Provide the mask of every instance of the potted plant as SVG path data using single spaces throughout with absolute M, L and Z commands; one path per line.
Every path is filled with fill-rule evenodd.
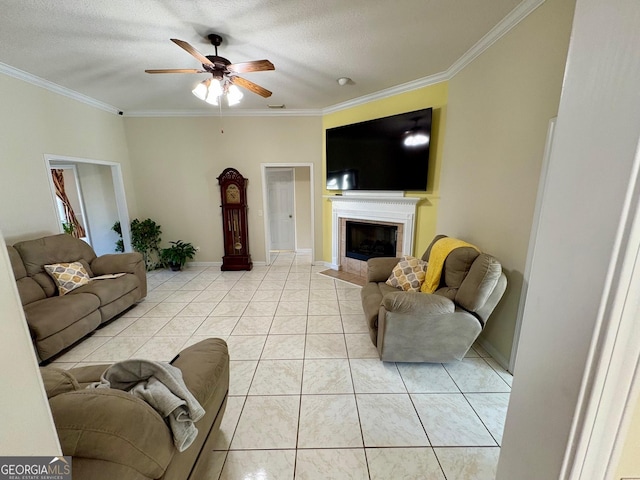
M 170 244 L 173 244 L 168 248 L 161 249 L 160 256 L 161 262 L 166 266 L 168 266 L 173 271 L 180 271 L 188 259 L 192 259 L 195 255 L 197 251 L 195 247 L 190 243 L 179 240 L 177 241 L 171 241 Z
M 159 246 L 161 239 L 161 226 L 152 220 L 148 219 L 141 221 L 135 219 L 130 222 L 131 242 L 133 250 L 142 253 L 145 262 L 146 270 L 150 271 L 160 267 L 163 263 L 159 258 Z M 112 228 L 120 237 L 116 244 L 115 252 L 124 252 L 124 245 L 122 237 L 122 231 L 120 222 L 116 221 Z

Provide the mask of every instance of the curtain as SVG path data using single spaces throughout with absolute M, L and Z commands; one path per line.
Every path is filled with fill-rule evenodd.
M 68 197 L 67 197 L 64 186 L 64 182 L 63 169 L 53 169 L 51 170 L 54 186 L 55 184 L 56 193 L 57 197 L 62 201 L 64 208 L 66 218 L 68 223 L 72 224 L 74 228 L 71 233 L 74 237 L 79 238 L 84 237 L 86 234 L 84 229 L 78 220 L 74 212 Z

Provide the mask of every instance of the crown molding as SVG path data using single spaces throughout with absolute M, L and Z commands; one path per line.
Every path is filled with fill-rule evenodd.
M 437 74 L 426 77 L 395 86 L 353 99 L 322 109 L 322 114 L 328 114 L 368 103 L 373 101 L 387 98 L 396 95 L 412 91 L 421 88 L 443 82 L 450 79 L 445 71 Z
M 524 0 L 502 20 L 445 71 L 440 73 L 409 82 L 403 84 L 328 107 L 322 110 L 323 115 L 332 113 L 396 95 L 408 92 L 438 83 L 450 80 L 481 54 L 541 5 L 546 0 Z
M 320 116 L 336 112 L 418 89 L 445 81 L 450 80 L 486 50 L 542 4 L 546 0 L 524 0 L 445 71 L 353 99 L 321 109 L 260 110 L 256 109 L 228 109 L 223 111 L 223 116 L 227 117 L 260 116 L 270 117 L 281 116 Z M 114 114 L 119 114 L 120 110 L 113 106 L 0 62 L 0 72 L 7 75 L 89 105 Z M 125 112 L 123 116 L 130 117 L 204 117 L 221 115 L 219 111 L 184 110 L 180 111 L 168 111 L 142 110 Z
M 221 116 L 228 117 L 264 117 L 287 116 L 322 116 L 322 110 L 318 109 L 281 109 L 277 110 L 247 109 L 224 109 Z M 124 112 L 123 116 L 128 117 L 217 117 L 221 115 L 219 110 L 213 109 L 209 110 L 198 110 L 166 111 L 147 110 Z
M 0 73 L 23 81 L 69 98 L 110 113 L 117 114 L 119 110 L 115 107 L 65 87 L 59 85 L 8 65 L 0 62 Z
M 480 55 L 522 21 L 531 13 L 544 3 L 545 0 L 524 0 L 472 47 L 447 69 L 446 73 L 449 80 L 453 77 L 467 66 Z

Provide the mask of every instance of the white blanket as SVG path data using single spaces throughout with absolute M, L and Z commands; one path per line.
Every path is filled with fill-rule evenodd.
M 195 439 L 198 431 L 194 424 L 204 415 L 205 411 L 186 386 L 183 380 L 181 370 L 167 363 L 136 359 L 131 359 L 115 363 L 106 370 L 101 377 L 101 381 L 91 384 L 86 388 L 112 388 L 126 391 L 145 401 L 168 420 L 176 448 L 181 452 L 190 446 Z

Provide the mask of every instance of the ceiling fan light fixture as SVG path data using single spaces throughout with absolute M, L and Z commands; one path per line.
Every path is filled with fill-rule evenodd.
M 205 100 L 208 103 L 212 105 L 217 106 L 219 105 L 219 97 L 215 95 L 209 94 Z
M 227 101 L 229 106 L 230 106 L 238 104 L 243 97 L 243 94 L 239 88 L 235 85 L 230 85 L 227 91 Z
M 219 97 L 219 96 L 223 95 L 223 88 L 219 79 L 213 78 L 215 79 L 210 79 L 210 84 L 208 88 L 208 95 L 211 96 Z
M 192 91 L 193 94 L 198 98 L 206 101 L 208 95 L 209 89 L 209 84 L 211 83 L 211 79 L 208 79 L 204 81 L 197 84 L 196 86 Z

